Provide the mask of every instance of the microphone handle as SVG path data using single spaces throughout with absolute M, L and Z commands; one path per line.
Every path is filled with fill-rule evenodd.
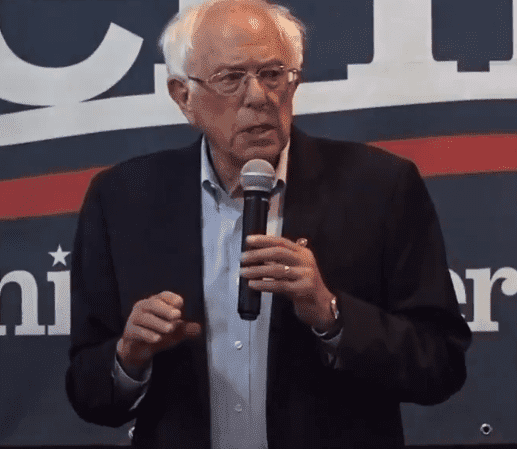
M 244 195 L 243 228 L 243 235 L 241 249 L 243 253 L 246 249 L 246 238 L 248 235 L 261 234 L 266 234 L 267 224 L 267 217 L 269 206 L 269 194 L 261 191 L 246 191 Z M 248 285 L 248 279 L 240 277 L 239 282 L 238 313 L 242 319 L 251 321 L 256 319 L 260 312 L 261 300 L 261 292 L 256 290 L 251 289 Z

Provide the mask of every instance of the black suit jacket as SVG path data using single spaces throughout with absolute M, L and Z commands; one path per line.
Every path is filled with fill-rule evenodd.
M 404 446 L 399 402 L 430 404 L 441 403 L 461 388 L 466 376 L 465 355 L 472 334 L 460 314 L 446 263 L 443 241 L 435 209 L 414 164 L 386 152 L 361 144 L 315 139 L 293 129 L 289 157 L 283 235 L 291 239 L 307 237 L 328 288 L 337 295 L 344 322 L 343 336 L 337 351 L 342 367 L 334 370 L 322 362 L 322 343 L 309 328 L 295 317 L 291 302 L 277 294 L 273 299 L 268 354 L 267 400 L 267 425 L 269 449 L 364 448 L 396 448 Z M 87 421 L 115 427 L 137 417 L 133 445 L 144 448 L 210 448 L 210 419 L 206 335 L 156 355 L 148 392 L 135 411 L 128 411 L 132 404 L 114 401 L 112 375 L 115 347 L 135 301 L 167 289 L 184 296 L 186 317 L 205 324 L 202 282 L 200 140 L 188 148 L 142 156 L 116 166 L 98 175 L 92 182 L 80 214 L 73 255 L 72 282 L 72 342 L 67 380 L 68 397 L 78 414 Z

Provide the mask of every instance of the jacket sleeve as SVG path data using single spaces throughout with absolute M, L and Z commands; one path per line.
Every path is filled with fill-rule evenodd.
M 134 418 L 134 412 L 130 410 L 132 403 L 117 398 L 114 391 L 113 374 L 116 344 L 123 332 L 124 327 L 116 278 L 110 253 L 110 244 L 99 187 L 105 174 L 101 173 L 92 182 L 79 216 L 72 258 L 71 346 L 69 352 L 70 363 L 66 376 L 66 388 L 68 397 L 73 407 L 80 417 L 89 422 L 115 427 L 119 426 Z
M 344 322 L 343 331 L 336 352 L 338 369 L 344 370 L 361 379 L 365 379 L 379 386 L 401 402 L 412 402 L 420 404 L 436 404 L 444 401 L 461 388 L 466 378 L 465 353 L 471 341 L 471 331 L 461 316 L 447 265 L 443 240 L 437 215 L 424 183 L 413 163 L 403 165 L 391 197 L 384 231 L 385 235 L 382 262 L 381 299 L 376 305 L 341 291 L 337 293 Z

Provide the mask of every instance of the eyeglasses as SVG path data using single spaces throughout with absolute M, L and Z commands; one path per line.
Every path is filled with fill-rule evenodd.
M 294 82 L 299 80 L 300 75 L 300 71 L 296 69 L 287 69 L 281 65 L 262 68 L 255 73 L 242 69 L 228 70 L 226 69 L 211 76 L 206 80 L 190 76 L 188 76 L 189 79 L 208 86 L 220 95 L 233 95 L 240 91 L 245 82 L 250 76 L 256 78 L 263 85 L 272 90 L 282 90 Z

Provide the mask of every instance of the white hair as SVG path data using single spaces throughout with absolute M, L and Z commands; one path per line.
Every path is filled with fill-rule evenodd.
M 159 39 L 159 45 L 162 51 L 167 68 L 169 79 L 174 78 L 186 79 L 185 66 L 188 57 L 193 51 L 193 38 L 207 12 L 216 4 L 227 0 L 208 0 L 199 4 L 186 8 L 175 15 L 165 27 Z M 281 40 L 290 47 L 295 66 L 295 68 L 301 69 L 303 60 L 305 33 L 305 28 L 301 21 L 293 16 L 288 9 L 282 6 L 269 3 L 265 0 L 233 0 L 239 3 L 250 3 L 262 7 L 270 16 L 277 26 Z

